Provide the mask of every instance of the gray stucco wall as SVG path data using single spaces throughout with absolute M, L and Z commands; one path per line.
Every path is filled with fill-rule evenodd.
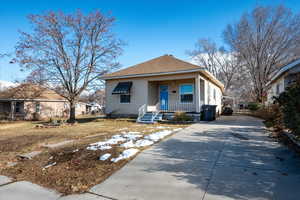
M 126 80 L 112 80 L 106 81 L 106 105 L 105 110 L 106 114 L 112 113 L 117 114 L 138 114 L 138 108 L 144 104 L 146 104 L 148 96 L 148 81 L 143 79 L 131 79 L 129 80 L 133 82 L 131 90 L 131 102 L 129 103 L 120 103 L 120 95 L 112 95 L 112 92 L 119 82 L 124 82 L 129 81 L 128 79 Z

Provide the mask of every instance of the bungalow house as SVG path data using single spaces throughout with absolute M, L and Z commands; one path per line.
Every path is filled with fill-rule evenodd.
M 267 84 L 267 99 L 266 104 L 274 103 L 273 102 L 273 97 L 279 96 L 282 92 L 284 92 L 287 87 L 296 80 L 297 76 L 300 76 L 300 59 L 298 59 L 282 67 L 278 72 L 273 75 L 271 79 Z
M 20 85 L 16 87 L 10 88 L 4 91 L 0 92 L 0 118 L 5 119 L 23 119 L 27 120 L 40 119 L 45 119 L 53 117 L 64 117 L 68 116 L 69 112 L 69 105 L 67 101 L 62 97 L 55 92 L 51 90 L 43 88 L 39 86 L 33 84 L 25 83 Z M 86 109 L 86 105 L 82 103 L 78 103 L 76 106 L 76 115 L 83 114 Z
M 199 119 L 201 110 L 203 104 L 212 105 L 216 105 L 217 112 L 221 114 L 221 106 L 222 96 L 224 89 L 223 84 L 204 68 L 178 59 L 170 55 L 164 55 L 119 71 L 107 74 L 102 77 L 105 81 L 106 99 L 105 113 L 120 116 L 138 116 L 138 120 L 143 120 L 147 115 L 148 121 L 153 121 L 159 115 L 165 117 L 172 115 L 175 112 L 185 112 L 194 116 Z

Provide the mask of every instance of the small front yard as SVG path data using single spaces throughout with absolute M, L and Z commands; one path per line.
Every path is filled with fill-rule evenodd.
M 137 124 L 135 121 L 127 119 L 108 119 L 82 118 L 77 125 L 52 128 L 36 128 L 38 122 L 20 122 L 0 124 L 0 174 L 8 176 L 18 180 L 27 180 L 58 191 L 66 194 L 77 193 L 86 191 L 95 184 L 98 184 L 124 165 L 139 152 L 169 135 L 188 125 L 162 124 Z M 32 152 L 38 152 L 36 156 L 28 159 L 18 156 Z

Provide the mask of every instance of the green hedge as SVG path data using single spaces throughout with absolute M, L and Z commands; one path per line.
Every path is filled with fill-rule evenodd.
M 285 127 L 291 130 L 295 135 L 300 136 L 300 81 L 296 81 L 298 82 L 294 84 L 286 89 L 286 91 L 280 94 L 279 98 L 275 98 L 275 102 L 279 103 L 279 105 L 283 114 L 283 120 Z
M 256 111 L 260 109 L 261 105 L 261 104 L 254 102 L 250 102 L 248 105 L 248 109 L 252 111 Z

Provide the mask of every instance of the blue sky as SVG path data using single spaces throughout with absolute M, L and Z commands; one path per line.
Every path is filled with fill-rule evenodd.
M 118 38 L 124 40 L 127 44 L 124 48 L 124 54 L 118 59 L 124 68 L 125 67 L 165 54 L 172 54 L 177 57 L 184 60 L 188 59 L 185 51 L 193 48 L 197 39 L 205 37 L 214 40 L 219 44 L 223 44 L 222 33 L 227 24 L 236 22 L 243 13 L 252 9 L 258 4 L 271 5 L 284 4 L 295 12 L 300 12 L 300 2 L 297 0 L 200 0 L 196 1 L 188 0 L 183 0 L 179 1 L 175 0 L 150 0 L 146 1 L 140 0 L 112 0 L 108 1 L 96 0 L 38 0 L 2 0 L 0 8 L 0 52 L 13 52 L 15 44 L 18 40 L 18 30 L 26 31 L 30 31 L 30 27 L 28 22 L 26 16 L 31 13 L 35 14 L 42 13 L 48 10 L 60 10 L 66 12 L 72 12 L 78 8 L 87 13 L 96 9 L 106 12 L 111 12 L 116 18 L 116 22 L 113 28 Z M 25 79 L 26 73 L 21 72 L 17 65 L 8 64 L 8 59 L 0 61 L 0 80 L 12 81 Z

